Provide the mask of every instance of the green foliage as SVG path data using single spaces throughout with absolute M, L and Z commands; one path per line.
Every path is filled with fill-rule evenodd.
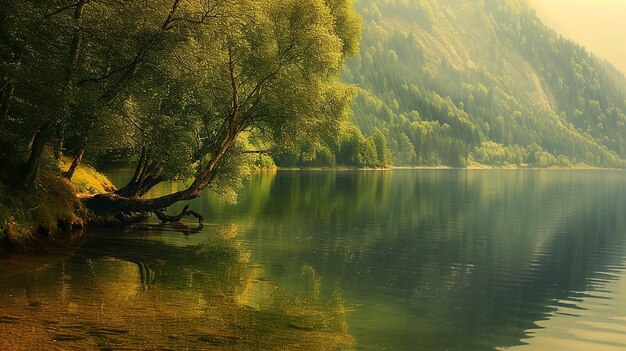
M 385 168 L 392 165 L 392 156 L 385 136 L 379 129 L 369 138 L 364 137 L 360 130 L 352 125 L 348 125 L 339 135 L 337 139 L 326 137 L 314 143 L 305 140 L 295 148 L 275 152 L 273 156 L 278 166 L 287 167 L 327 167 L 344 166 L 362 168 Z
M 86 159 L 114 163 L 113 155 L 137 166 L 139 178 L 151 186 L 169 180 L 191 180 L 202 190 L 207 186 L 231 201 L 251 168 L 278 166 L 317 167 L 341 166 L 383 168 L 395 165 L 446 165 L 463 168 L 470 161 L 500 166 L 565 167 L 583 164 L 608 167 L 626 167 L 626 79 L 612 68 L 544 26 L 523 0 L 457 1 L 356 0 L 354 6 L 363 16 L 364 30 L 350 0 L 192 1 L 165 0 L 126 2 L 79 1 L 66 5 L 31 0 L 0 5 L 0 104 L 0 158 L 8 164 L 5 178 L 19 177 L 27 160 L 34 134 L 45 133 L 44 168 L 50 173 L 60 173 L 52 151 L 62 145 L 70 156 L 85 150 Z M 83 178 L 80 188 L 100 192 Z M 354 54 L 346 69 L 343 63 Z
M 500 166 L 507 166 L 511 165 L 518 166 L 524 166 L 528 161 L 529 154 L 526 149 L 517 145 L 508 146 L 504 146 L 491 141 L 486 141 L 474 150 L 472 154 L 474 160 L 480 163 L 484 164 Z
M 392 161 L 391 152 L 388 147 L 386 139 L 384 135 L 381 131 L 377 129 L 373 135 L 372 134 L 371 140 L 375 147 L 376 151 L 377 160 L 376 161 L 378 167 L 386 167 L 391 166 Z
M 209 187 L 213 191 L 218 194 L 221 200 L 230 203 L 236 203 L 238 191 L 243 188 L 243 180 L 249 177 L 254 166 L 256 155 L 243 153 L 248 149 L 249 145 L 245 138 L 240 138 L 227 153 L 218 167 L 217 175 Z M 206 160 L 210 159 L 213 155 L 206 155 Z
M 137 174 L 126 195 L 144 195 L 149 188 L 163 181 L 195 179 L 195 193 L 209 186 L 230 200 L 251 166 L 268 167 L 274 164 L 269 158 L 248 153 L 253 150 L 280 148 L 287 151 L 302 148 L 299 141 L 307 140 L 302 160 L 319 165 L 334 165 L 336 157 L 331 146 L 322 138 L 338 134 L 347 117 L 354 88 L 339 82 L 338 76 L 345 59 L 357 52 L 361 30 L 360 19 L 353 10 L 351 0 L 275 1 L 258 0 L 200 1 L 165 0 L 128 2 L 106 2 L 80 0 L 67 6 L 31 1 L 7 3 L 0 8 L 0 45 L 2 86 L 1 97 L 13 102 L 8 114 L 0 120 L 2 130 L 13 130 L 17 150 L 28 154 L 28 142 L 35 133 L 44 134 L 48 150 L 55 146 L 75 154 L 85 149 L 87 160 L 106 160 L 111 155 L 123 155 L 129 164 L 137 164 Z
M 559 36 L 542 24 L 526 2 L 519 0 L 457 1 L 450 0 L 390 1 L 360 0 L 354 4 L 363 17 L 364 29 L 360 53 L 349 61 L 343 72 L 344 80 L 359 86 L 360 90 L 353 103 L 353 121 L 366 134 L 373 134 L 376 129 L 383 131 L 388 140 L 395 165 L 441 165 L 462 166 L 470 159 L 494 165 L 530 165 L 535 166 L 581 164 L 609 167 L 624 167 L 626 155 L 626 79 L 614 69 L 579 46 Z M 523 150 L 530 151 L 532 143 L 543 148 L 528 159 Z

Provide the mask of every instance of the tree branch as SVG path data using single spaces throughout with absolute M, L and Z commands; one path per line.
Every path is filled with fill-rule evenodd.
M 183 209 L 180 214 L 172 216 L 166 214 L 164 209 L 158 210 L 153 212 L 157 217 L 164 224 L 170 222 L 179 222 L 183 217 L 188 216 L 192 216 L 198 219 L 198 225 L 202 228 L 204 219 L 202 215 L 192 210 L 189 210 L 190 204 L 188 204 Z
M 91 0 L 83 0 L 76 2 L 76 3 L 65 6 L 57 10 L 47 14 L 43 16 L 43 19 L 46 19 L 60 13 L 68 10 L 74 7 L 82 6 L 83 5 L 89 2 Z

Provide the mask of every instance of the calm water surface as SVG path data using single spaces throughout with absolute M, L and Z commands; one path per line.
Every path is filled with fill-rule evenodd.
M 69 253 L 46 256 L 11 255 L 0 258 L 4 268 L 0 274 L 0 349 L 84 349 L 375 350 L 626 350 L 626 173 L 609 171 L 558 171 L 398 170 L 390 172 L 328 171 L 260 173 L 249 179 L 237 205 L 220 204 L 210 194 L 194 201 L 191 208 L 205 215 L 207 225 L 200 231 L 190 218 L 181 225 L 161 226 L 154 222 L 123 231 L 93 231 L 82 245 Z M 150 195 L 168 192 L 181 185 L 165 183 Z M 115 182 L 122 183 L 128 172 L 112 174 Z

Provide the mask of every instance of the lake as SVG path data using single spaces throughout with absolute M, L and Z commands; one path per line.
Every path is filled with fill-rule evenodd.
M 11 254 L 1 258 L 0 289 L 0 349 L 82 349 L 371 350 L 626 350 L 626 173 L 621 171 L 579 170 L 396 170 L 392 171 L 285 171 L 256 173 L 245 183 L 237 205 L 225 204 L 208 194 L 192 202 L 191 207 L 205 216 L 205 227 L 200 229 L 191 217 L 176 225 L 160 225 L 154 221 L 121 230 L 92 230 L 79 246 L 46 255 Z M 181 184 L 161 184 L 150 196 L 180 188 Z M 119 186 L 129 173 L 118 171 L 110 176 Z M 182 204 L 168 211 L 175 214 Z

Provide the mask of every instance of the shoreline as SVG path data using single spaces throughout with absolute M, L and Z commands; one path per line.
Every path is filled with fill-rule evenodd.
M 626 171 L 626 169 L 620 168 L 607 168 L 583 166 L 567 167 L 518 167 L 500 166 L 475 165 L 471 166 L 458 168 L 447 166 L 394 166 L 387 168 L 357 168 L 343 167 L 325 168 L 321 167 L 301 168 L 288 167 L 284 168 L 280 167 L 272 168 L 265 168 L 256 170 L 256 172 L 294 171 L 383 171 L 406 170 L 528 170 L 569 171 L 579 171 L 583 170 L 590 171 Z
M 402 166 L 398 167 L 392 167 L 391 170 L 539 170 L 562 171 L 578 171 L 582 170 L 597 171 L 626 171 L 626 169 L 618 168 L 610 168 L 588 167 L 582 167 L 584 166 L 576 167 L 506 167 L 484 166 L 485 167 L 477 166 L 472 166 L 460 168 L 449 167 L 443 166 Z
M 42 192 L 48 196 L 42 198 L 35 192 L 14 191 L 5 195 L 10 201 L 2 206 L 7 218 L 4 223 L 0 223 L 0 253 L 20 251 L 38 251 L 45 250 L 52 241 L 57 241 L 57 245 L 64 246 L 67 241 L 72 242 L 84 236 L 86 214 L 79 204 L 79 196 L 105 192 L 114 186 L 104 174 L 84 164 L 71 184 L 63 178 L 50 175 L 44 177 L 43 188 L 50 187 L 50 191 Z M 281 167 L 270 167 L 256 169 L 253 173 L 297 172 L 357 172 L 361 173 L 403 171 L 518 171 L 584 171 L 625 172 L 626 169 L 590 167 L 586 166 L 537 168 L 533 167 L 516 167 L 506 166 L 500 167 L 472 164 L 467 167 L 459 168 L 444 166 L 400 166 L 385 168 L 336 167 L 332 168 L 316 167 L 307 168 Z M 7 207 L 11 203 L 19 204 L 25 208 L 33 208 L 42 211 L 46 216 L 32 214 L 28 216 L 17 216 L 23 212 L 18 208 Z M 14 198 L 26 199 L 22 202 L 14 202 Z M 77 187 L 78 183 L 86 183 L 81 187 Z M 40 204 L 36 207 L 32 207 L 35 202 Z

